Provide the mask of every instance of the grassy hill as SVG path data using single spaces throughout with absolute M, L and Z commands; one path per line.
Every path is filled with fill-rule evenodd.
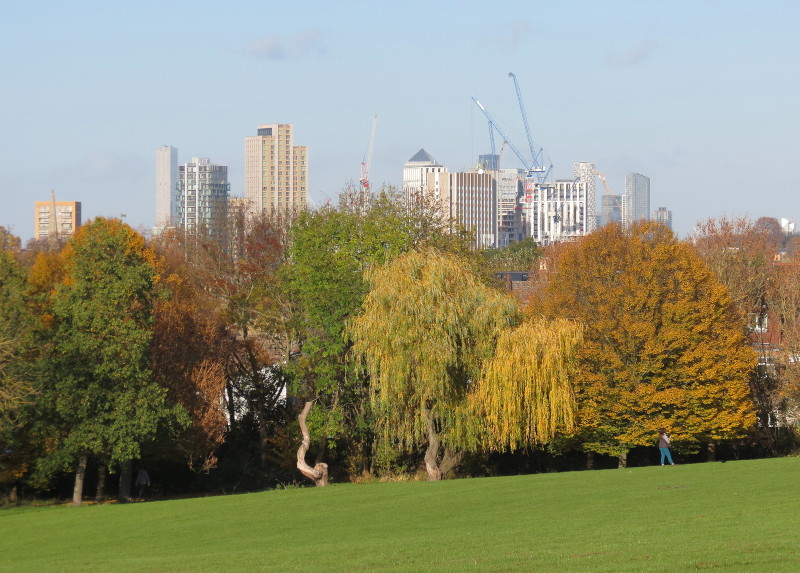
M 66 507 L 14 508 L 0 511 L 0 571 L 446 571 L 686 571 L 690 570 L 759 571 L 798 571 L 800 562 L 800 457 L 764 460 L 446 481 L 437 483 L 393 483 L 282 490 L 243 495 L 77 508 Z

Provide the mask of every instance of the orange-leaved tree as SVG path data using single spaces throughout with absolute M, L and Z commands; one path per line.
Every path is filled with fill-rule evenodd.
M 729 295 L 688 244 L 679 241 L 666 227 L 644 222 L 626 232 L 610 225 L 561 250 L 559 257 L 550 264 L 547 278 L 527 309 L 530 314 L 573 319 L 584 325 L 584 342 L 579 350 L 578 405 L 578 436 L 585 451 L 619 456 L 621 466 L 625 465 L 627 453 L 633 446 L 653 444 L 658 428 L 668 426 L 678 446 L 694 451 L 701 442 L 741 436 L 755 421 L 748 380 L 757 360 L 731 307 Z

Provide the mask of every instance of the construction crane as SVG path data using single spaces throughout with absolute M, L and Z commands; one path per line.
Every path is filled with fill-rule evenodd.
M 365 157 L 361 164 L 361 174 L 360 183 L 363 191 L 370 191 L 369 172 L 371 164 L 373 150 L 378 116 L 377 114 L 373 116 L 371 132 L 368 149 Z
M 605 190 L 607 195 L 613 195 L 607 184 L 605 175 L 597 170 L 595 170 L 596 174 L 601 181 Z
M 529 169 L 530 166 L 528 161 L 521 152 L 504 133 L 488 110 L 485 108 L 477 98 L 472 97 L 473 100 L 486 117 L 489 123 L 490 133 L 490 139 L 492 155 L 495 155 L 494 135 L 492 131 L 496 130 L 499 135 L 503 138 L 504 142 L 510 147 L 512 151 L 522 163 L 525 168 L 527 176 L 532 176 L 533 171 Z
M 542 148 L 537 151 L 534 145 L 527 117 L 526 109 L 519 84 L 516 75 L 509 71 L 509 76 L 513 80 L 527 138 L 531 155 L 531 161 L 527 170 L 530 172 L 536 172 L 539 182 L 544 182 L 549 175 L 552 168 L 552 163 L 549 167 L 545 168 L 542 159 Z

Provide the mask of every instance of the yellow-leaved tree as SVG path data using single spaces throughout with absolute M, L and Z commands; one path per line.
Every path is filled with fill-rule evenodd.
M 756 354 L 747 341 L 725 289 L 688 244 L 680 241 L 664 226 L 642 222 L 627 232 L 610 225 L 561 250 L 557 260 L 551 261 L 545 282 L 529 306 L 529 314 L 577 320 L 585 326 L 584 341 L 579 350 L 578 436 L 585 451 L 619 456 L 620 465 L 625 466 L 627 453 L 632 446 L 653 444 L 659 427 L 668 427 L 676 444 L 688 450 L 696 449 L 701 442 L 739 437 L 756 422 L 748 382 L 756 362 Z
M 425 446 L 425 463 L 429 480 L 439 480 L 458 464 L 464 450 L 511 449 L 546 442 L 556 431 L 571 428 L 574 410 L 571 375 L 575 347 L 580 338 L 580 328 L 569 321 L 523 323 L 514 298 L 482 283 L 465 259 L 430 249 L 403 254 L 387 265 L 373 268 L 369 274 L 370 289 L 363 306 L 363 312 L 348 324 L 348 332 L 353 341 L 353 355 L 362 360 L 370 377 L 370 394 L 382 438 L 411 451 Z

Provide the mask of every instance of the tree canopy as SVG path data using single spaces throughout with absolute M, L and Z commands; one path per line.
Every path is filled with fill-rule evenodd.
M 573 319 L 585 325 L 585 341 L 579 350 L 580 380 L 577 390 L 579 409 L 579 431 L 585 450 L 622 456 L 633 446 L 652 444 L 659 427 L 670 428 L 675 442 L 690 450 L 700 442 L 740 436 L 756 421 L 747 383 L 757 360 L 733 311 L 728 293 L 687 244 L 678 241 L 667 228 L 646 222 L 625 233 L 615 226 L 605 227 L 578 242 L 564 247 L 560 256 L 549 269 L 545 285 L 528 309 L 531 314 Z
M 380 433 L 385 440 L 411 450 L 426 446 L 425 463 L 430 479 L 439 479 L 458 463 L 461 451 L 484 449 L 514 449 L 548 441 L 559 429 L 571 428 L 574 405 L 571 376 L 575 345 L 580 338 L 580 328 L 566 321 L 550 324 L 543 321 L 519 325 L 520 315 L 514 298 L 480 282 L 471 263 L 457 256 L 444 254 L 432 249 L 412 250 L 385 266 L 375 267 L 368 275 L 371 288 L 361 313 L 349 326 L 354 356 L 363 360 L 370 377 L 371 399 L 377 414 Z

